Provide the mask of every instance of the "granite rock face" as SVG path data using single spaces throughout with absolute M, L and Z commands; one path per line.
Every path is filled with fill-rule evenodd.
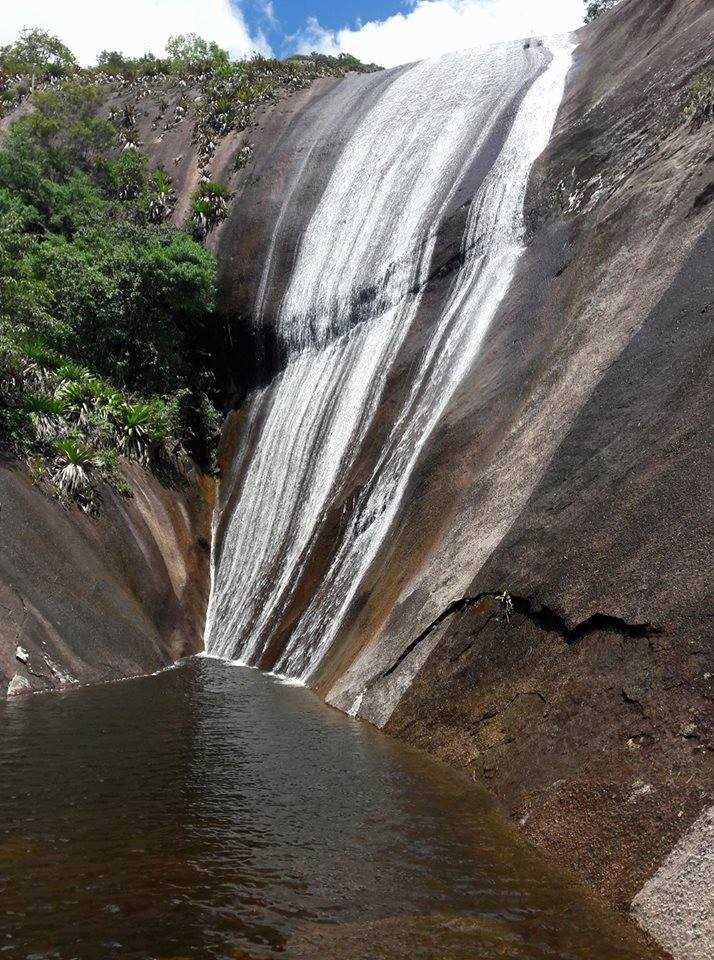
M 392 528 L 313 683 L 324 698 L 453 763 L 469 767 L 529 836 L 619 906 L 626 907 L 712 800 L 712 634 L 706 587 L 712 536 L 706 466 L 710 461 L 711 323 L 714 300 L 711 124 L 693 128 L 682 116 L 687 87 L 711 63 L 714 11 L 705 0 L 627 0 L 582 32 L 551 143 L 534 168 L 527 198 L 527 247 L 516 276 L 475 360 L 421 454 Z M 355 108 L 389 77 L 374 75 L 324 85 L 269 118 L 265 142 L 256 139 L 256 168 L 239 193 L 246 222 L 255 225 L 242 236 L 236 219 L 226 223 L 218 249 L 225 297 L 239 315 L 253 312 L 265 352 L 264 381 L 280 368 L 281 358 L 270 342 L 272 321 L 302 233 L 338 147 L 332 122 L 352 96 Z M 432 320 L 461 265 L 456 257 L 469 198 L 466 189 L 436 246 L 431 284 L 393 368 L 359 457 L 331 502 L 288 611 L 261 666 L 274 664 L 308 598 L 327 570 L 344 517 L 370 475 L 385 431 L 402 408 L 414 362 L 429 341 Z M 263 413 L 253 405 L 234 414 L 226 433 L 217 543 L 250 458 L 251 436 L 259 436 Z M 260 267 L 273 257 L 266 297 Z M 231 456 L 238 436 L 244 458 Z M 464 184 L 478 185 L 478 170 Z
M 714 152 L 711 123 L 693 129 L 682 116 L 691 79 L 713 62 L 714 11 L 709 0 L 626 0 L 581 33 L 552 141 L 533 169 L 528 194 L 526 252 L 481 348 L 422 452 L 394 523 L 313 682 L 321 696 L 440 758 L 471 770 L 530 838 L 616 905 L 627 908 L 678 958 L 695 960 L 714 951 L 694 914 L 665 919 L 702 863 L 700 826 L 712 801 L 712 628 L 709 602 L 711 329 L 714 310 Z M 18 472 L 1 470 L 0 671 L 6 684 L 19 675 L 37 689 L 60 683 L 46 657 L 69 678 L 85 681 L 151 670 L 199 647 L 207 588 L 207 496 L 195 494 L 194 506 L 143 478 L 135 501 L 108 500 L 106 518 L 96 524 L 44 500 Z M 210 174 L 236 191 L 229 218 L 208 239 L 218 258 L 222 310 L 233 333 L 237 409 L 226 424 L 216 526 L 217 551 L 270 402 L 270 383 L 285 365 L 274 323 L 306 227 L 341 151 L 366 108 L 400 73 L 392 72 L 318 81 L 266 111 L 250 134 L 254 159 L 238 172 L 232 163 L 246 136 L 228 137 L 217 149 Z M 384 436 L 404 405 L 413 369 L 457 273 L 467 208 L 484 172 L 469 170 L 435 247 L 423 308 L 405 338 L 358 456 L 325 513 L 295 594 L 261 666 L 271 667 L 330 563 L 345 515 L 372 473 Z M 176 172 L 180 221 L 199 176 L 187 122 L 149 149 Z M 247 376 L 268 389 L 245 405 L 238 385 Z M 45 679 L 31 675 L 14 656 L 20 642 Z
M 67 510 L 33 486 L 18 465 L 0 463 L 0 694 L 14 696 L 149 673 L 202 649 L 204 617 L 209 586 L 210 518 L 213 482 L 197 476 L 184 490 L 169 490 L 134 465 L 124 466 L 135 494 L 129 499 L 104 489 L 101 517 L 94 520 L 75 508 Z
M 633 910 L 640 923 L 649 929 L 677 960 L 707 960 L 711 955 L 711 945 L 714 940 L 714 885 L 711 880 L 714 875 L 714 807 L 710 807 L 695 823 L 667 858 L 655 875 L 645 885 L 633 902 Z
M 693 130 L 681 120 L 681 94 L 693 75 L 711 62 L 714 13 L 708 3 L 639 3 L 632 0 L 582 34 L 555 135 L 534 173 L 529 196 L 530 241 L 517 278 L 478 359 L 423 458 L 396 535 L 375 571 L 351 631 L 355 654 L 349 667 L 325 678 L 326 695 L 339 705 L 352 689 L 365 688 L 359 713 L 442 758 L 471 767 L 526 832 L 618 904 L 625 907 L 712 798 L 712 631 L 707 582 L 712 537 L 706 464 L 711 463 L 710 419 L 714 237 L 711 205 L 705 202 L 714 175 L 711 126 Z M 432 630 L 427 630 L 452 603 L 472 597 Z M 512 612 L 491 597 L 505 592 L 514 600 Z

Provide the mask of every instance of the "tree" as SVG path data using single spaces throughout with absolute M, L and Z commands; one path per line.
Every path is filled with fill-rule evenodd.
M 209 42 L 193 33 L 171 36 L 166 45 L 166 52 L 174 67 L 179 70 L 191 67 L 214 65 L 229 62 L 229 54 L 213 41 Z
M 97 69 L 110 74 L 119 74 L 127 79 L 132 80 L 142 76 L 152 76 L 167 71 L 169 66 L 168 61 L 157 59 L 152 53 L 147 53 L 138 58 L 129 58 L 117 51 L 104 50 L 97 56 Z
M 122 388 L 152 394 L 167 394 L 192 381 L 203 338 L 211 335 L 215 266 L 211 254 L 185 234 L 175 231 L 162 232 L 129 223 L 84 227 L 71 239 L 54 233 L 39 241 L 25 256 L 34 278 L 50 291 L 56 345 L 64 354 L 79 360 L 90 356 L 93 370 Z
M 69 72 L 77 66 L 75 57 L 66 45 L 58 38 L 39 28 L 23 30 L 16 42 L 0 48 L 0 69 L 7 74 L 21 74 L 31 76 L 33 88 L 37 79 L 46 75 L 60 76 Z
M 124 55 L 117 51 L 102 50 L 97 57 L 97 67 L 107 73 L 122 74 L 126 71 L 130 63 Z
M 613 8 L 620 0 L 586 0 L 586 13 L 585 22 L 588 23 L 592 22 L 596 19 L 603 13 Z
M 44 175 L 57 179 L 66 174 L 74 167 L 91 169 L 98 158 L 116 142 L 116 129 L 113 124 L 97 115 L 101 102 L 102 94 L 100 88 L 71 80 L 67 80 L 52 88 L 36 91 L 33 100 L 34 111 L 13 123 L 6 138 L 6 161 L 18 164 L 40 163 Z

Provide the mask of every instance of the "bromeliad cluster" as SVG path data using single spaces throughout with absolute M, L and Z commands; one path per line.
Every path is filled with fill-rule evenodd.
M 0 378 L 4 386 L 0 405 L 0 429 L 15 454 L 24 458 L 33 481 L 44 486 L 62 500 L 76 503 L 84 512 L 97 513 L 99 505 L 101 483 L 107 483 L 120 493 L 129 494 L 129 489 L 120 472 L 119 455 L 164 474 L 181 471 L 187 463 L 187 455 L 175 434 L 179 399 L 174 397 L 165 402 L 155 398 L 150 402 L 142 402 L 119 391 L 107 381 L 91 375 L 90 371 L 53 351 L 40 337 L 16 343 L 6 340 L 0 342 Z
M 200 92 L 197 101 L 194 139 L 198 147 L 199 167 L 206 167 L 210 162 L 220 139 L 230 132 L 240 132 L 254 125 L 259 107 L 278 101 L 282 94 L 310 86 L 314 81 L 328 77 L 342 77 L 348 72 L 367 72 L 380 69 L 374 65 L 364 65 L 354 57 L 344 54 L 335 57 L 314 53 L 310 55 L 293 56 L 285 60 L 269 59 L 258 54 L 246 60 L 231 63 L 226 59 L 214 64 L 212 69 L 194 78 Z

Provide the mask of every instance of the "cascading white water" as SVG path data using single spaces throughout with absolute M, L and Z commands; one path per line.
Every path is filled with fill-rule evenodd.
M 544 44 L 552 59 L 543 73 L 518 43 L 455 54 L 416 65 L 397 77 L 369 110 L 344 149 L 304 235 L 279 316 L 279 333 L 291 352 L 287 368 L 269 388 L 269 402 L 215 566 L 207 636 L 207 652 L 251 663 L 260 659 L 300 577 L 313 536 L 376 412 L 388 373 L 418 311 L 439 227 L 463 176 L 511 105 L 518 103 L 508 137 L 471 204 L 463 249 L 467 256 L 412 375 L 408 397 L 346 522 L 328 571 L 274 662 L 276 671 L 308 681 L 337 636 L 343 616 L 392 523 L 418 454 L 470 364 L 508 287 L 522 248 L 524 198 L 531 166 L 548 141 L 563 92 L 573 44 L 557 38 Z M 370 290 L 371 314 L 354 326 L 354 302 L 364 290 Z

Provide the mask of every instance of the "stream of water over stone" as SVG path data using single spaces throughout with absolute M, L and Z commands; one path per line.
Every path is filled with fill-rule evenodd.
M 274 669 L 309 683 L 335 640 L 346 612 L 392 525 L 417 458 L 474 357 L 511 280 L 522 249 L 526 189 L 532 165 L 549 141 L 571 60 L 572 42 L 565 37 L 525 44 L 520 42 L 451 54 L 402 69 L 373 102 L 345 146 L 302 237 L 277 321 L 277 334 L 290 358 L 283 373 L 250 404 L 243 433 L 246 449 L 238 449 L 235 461 L 246 460 L 214 562 L 214 578 L 206 645 L 211 653 Z M 394 417 L 370 475 L 344 512 L 340 530 L 330 545 L 330 562 L 289 633 L 282 630 L 282 618 L 301 589 L 301 577 L 315 552 L 319 529 L 377 416 L 386 382 L 419 312 L 442 230 L 468 171 L 479 170 L 470 194 L 458 202 L 468 209 L 463 236 L 457 246 L 459 265 L 423 350 L 412 366 L 406 398 Z M 251 423 L 251 412 L 264 408 L 259 426 Z
M 328 960 L 434 960 L 644 960 L 623 929 L 545 867 L 535 853 L 522 846 L 471 781 L 326 706 L 305 688 L 288 686 L 252 670 L 201 657 L 157 676 L 0 703 L 0 957 L 10 960 L 168 960 L 188 957 L 240 960 L 280 957 Z

